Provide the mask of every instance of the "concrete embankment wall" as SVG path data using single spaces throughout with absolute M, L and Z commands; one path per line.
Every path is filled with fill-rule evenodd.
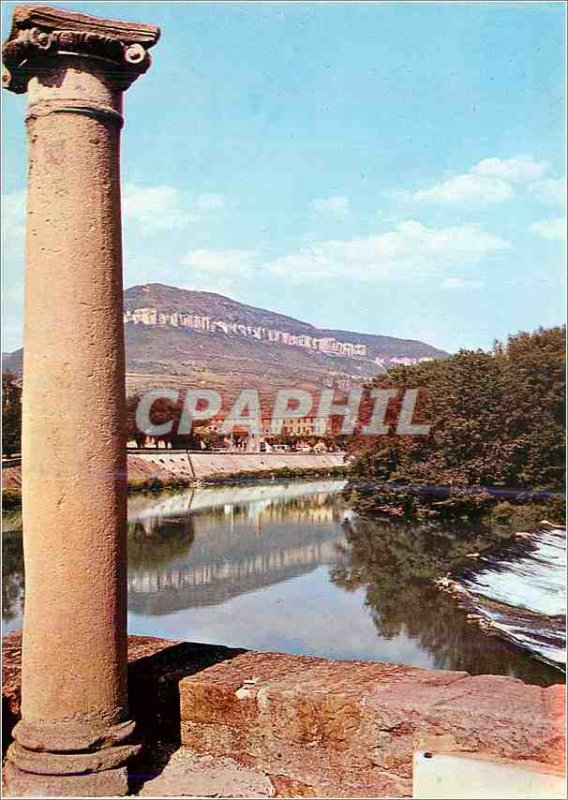
M 159 449 L 152 451 L 128 452 L 128 477 L 131 484 L 138 485 L 155 481 L 165 484 L 193 483 L 214 476 L 227 476 L 242 473 L 259 474 L 282 470 L 313 472 L 322 472 L 331 471 L 345 464 L 343 453 L 314 454 L 290 453 L 217 453 Z M 2 473 L 3 489 L 18 494 L 21 487 L 21 472 L 20 459 L 13 459 L 3 464 Z
M 157 450 L 152 452 L 129 453 L 128 460 L 129 479 L 135 482 L 154 479 L 164 483 L 179 482 L 192 482 L 206 479 L 212 476 L 225 476 L 243 473 L 264 473 L 286 469 L 296 471 L 331 471 L 344 465 L 344 453 L 314 454 L 290 453 L 213 453 L 204 452 Z

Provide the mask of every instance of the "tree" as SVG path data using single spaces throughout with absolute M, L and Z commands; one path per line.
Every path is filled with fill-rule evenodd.
M 127 397 L 125 407 L 126 419 L 125 423 L 126 433 L 126 441 L 135 440 L 137 448 L 142 448 L 146 445 L 147 435 L 140 431 L 136 423 L 136 410 L 140 401 L 140 396 L 135 394 Z
M 399 390 L 386 415 L 392 429 L 388 435 L 371 438 L 358 434 L 351 439 L 350 451 L 353 456 L 352 474 L 355 479 L 366 481 L 365 502 L 377 505 L 387 501 L 384 484 L 402 484 L 411 488 L 399 492 L 400 505 L 415 506 L 412 489 L 429 488 L 438 507 L 453 495 L 462 493 L 463 504 L 473 501 L 467 491 L 473 486 L 480 489 L 560 492 L 564 487 L 563 459 L 565 439 L 563 420 L 565 411 L 564 356 L 565 328 L 554 328 L 511 336 L 506 344 L 497 343 L 491 352 L 463 350 L 448 359 L 395 369 L 375 379 L 373 387 Z M 402 436 L 396 434 L 395 424 L 403 392 L 407 387 L 420 389 L 415 421 L 430 424 L 429 436 Z M 474 504 L 483 505 L 488 497 L 481 492 Z M 450 487 L 445 493 L 439 487 Z
M 136 421 L 136 411 L 141 397 L 136 394 L 126 398 L 126 433 L 127 441 L 134 439 L 139 449 L 145 446 L 149 438 L 164 442 L 166 446 L 179 449 L 200 449 L 201 438 L 205 436 L 207 421 L 194 421 L 189 434 L 179 434 L 178 429 L 183 407 L 182 401 L 175 402 L 167 398 L 158 398 L 152 405 L 150 416 L 150 421 L 157 426 L 172 421 L 171 432 L 154 437 L 150 437 L 138 428 Z M 215 435 L 213 438 L 222 438 Z
M 21 404 L 21 396 L 22 392 L 19 380 L 15 374 L 10 371 L 2 372 L 2 453 L 8 455 L 12 455 L 20 452 L 21 446 L 21 419 L 22 415 Z

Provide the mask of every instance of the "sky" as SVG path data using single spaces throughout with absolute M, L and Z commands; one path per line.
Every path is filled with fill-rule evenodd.
M 564 3 L 369 3 L 75 2 L 51 4 L 97 15 L 158 24 L 162 32 L 150 69 L 126 92 L 122 161 L 125 286 L 152 282 L 212 291 L 324 327 L 418 339 L 454 353 L 460 348 L 485 348 L 515 332 L 560 324 L 565 320 L 565 148 Z M 3 352 L 22 344 L 26 158 L 24 117 L 25 97 L 3 92 Z M 13 3 L 2 2 L 3 36 L 7 37 Z

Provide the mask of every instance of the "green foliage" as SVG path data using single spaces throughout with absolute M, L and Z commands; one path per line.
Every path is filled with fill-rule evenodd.
M 215 433 L 206 433 L 206 421 L 193 421 L 191 433 L 187 434 L 179 434 L 178 430 L 183 409 L 183 401 L 174 402 L 167 398 L 157 398 L 151 407 L 150 420 L 154 425 L 160 425 L 171 422 L 171 432 L 152 437 L 139 430 L 136 421 L 136 412 L 141 398 L 136 394 L 127 397 L 125 407 L 125 427 L 127 441 L 135 440 L 138 448 L 148 446 L 150 440 L 154 443 L 158 441 L 164 443 L 166 447 L 185 449 L 200 449 L 202 438 L 205 442 L 207 447 L 212 447 L 222 441 L 222 437 Z
M 382 505 L 397 503 L 405 514 L 424 506 L 424 498 L 418 487 L 447 487 L 440 492 L 428 495 L 426 506 L 438 512 L 450 508 L 466 515 L 476 511 L 483 512 L 495 502 L 494 490 L 547 491 L 557 492 L 564 490 L 565 402 L 565 328 L 554 328 L 511 336 L 506 345 L 497 343 L 492 352 L 463 350 L 447 359 L 396 369 L 374 380 L 376 388 L 420 389 L 414 422 L 430 424 L 429 436 L 397 436 L 394 424 L 389 435 L 370 438 L 359 435 L 353 438 L 350 449 L 352 455 L 351 478 L 368 483 L 368 488 L 358 489 L 353 499 L 362 510 L 371 511 Z M 389 410 L 387 421 L 395 421 L 403 392 L 399 391 Z M 418 488 L 415 492 L 387 487 L 383 484 L 397 484 Z M 491 494 L 482 490 L 491 487 Z
M 2 538 L 2 619 L 5 624 L 16 618 L 19 611 L 24 590 L 24 570 L 22 540 L 21 533 L 17 531 L 8 531 L 4 530 Z
M 2 489 L 2 510 L 11 509 L 15 509 L 21 507 L 21 492 L 19 488 Z
M 340 477 L 346 475 L 346 467 L 341 466 L 331 466 L 320 468 L 298 468 L 286 467 L 250 472 L 243 471 L 232 473 L 213 473 L 202 479 L 203 484 L 226 483 L 236 483 L 257 482 L 268 479 L 273 480 L 290 480 L 303 478 Z
M 10 456 L 20 452 L 21 440 L 21 419 L 22 415 L 21 406 L 21 387 L 16 376 L 11 372 L 7 371 L 2 373 L 2 453 Z

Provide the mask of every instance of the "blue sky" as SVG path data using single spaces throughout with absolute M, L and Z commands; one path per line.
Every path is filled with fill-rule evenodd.
M 563 322 L 565 255 L 564 3 L 290 3 L 72 2 L 68 7 L 92 14 L 154 23 L 162 27 L 162 39 L 153 51 L 153 67 L 127 91 L 122 160 L 124 209 L 125 285 L 154 282 L 215 291 L 323 326 L 421 339 L 453 352 L 460 347 L 490 347 L 495 337 Z M 24 97 L 3 93 L 4 145 L 4 351 L 21 346 L 25 158 Z M 14 3 L 4 2 L 2 10 L 5 37 Z

